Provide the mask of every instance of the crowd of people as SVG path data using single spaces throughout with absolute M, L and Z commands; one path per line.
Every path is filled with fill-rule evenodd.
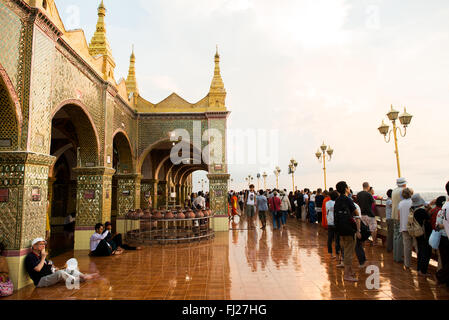
M 427 203 L 421 195 L 408 188 L 406 179 L 399 178 L 395 189 L 388 190 L 385 198 L 376 195 L 372 186 L 368 182 L 362 183 L 362 191 L 355 194 L 345 181 L 339 182 L 335 189 L 312 191 L 308 188 L 287 194 L 287 190 L 255 190 L 255 185 L 250 185 L 249 189 L 238 192 L 230 191 L 228 196 L 229 206 L 229 219 L 233 220 L 238 216 L 247 218 L 249 230 L 256 228 L 254 218 L 258 215 L 262 230 L 267 229 L 267 215 L 271 215 L 274 232 L 286 228 L 288 217 L 295 218 L 302 223 L 319 224 L 328 231 L 327 247 L 332 260 L 337 260 L 336 268 L 344 268 L 344 281 L 357 282 L 358 280 L 352 266 L 353 259 L 355 254 L 361 270 L 367 266 L 367 258 L 365 252 L 365 246 L 367 242 L 372 246 L 386 245 L 386 251 L 393 254 L 393 260 L 403 264 L 404 270 L 410 271 L 413 247 L 417 255 L 417 270 L 420 277 L 429 277 L 429 265 L 433 252 L 438 258 L 438 272 L 434 275 L 440 285 L 449 285 L 449 242 L 448 238 L 449 224 L 445 213 L 449 210 L 449 204 L 444 196 Z M 376 200 L 381 200 L 385 203 L 386 219 L 386 236 L 380 245 L 378 234 L 378 216 Z M 449 195 L 449 181 L 445 192 Z
M 367 182 L 363 183 L 361 191 L 355 194 L 345 181 L 339 182 L 334 189 L 313 191 L 306 189 L 287 194 L 287 190 L 262 190 L 256 191 L 254 185 L 249 186 L 249 190 L 238 192 L 231 191 L 228 196 L 229 204 L 229 219 L 234 220 L 236 216 L 244 216 L 247 220 L 249 229 L 255 229 L 256 218 L 258 215 L 262 230 L 266 230 L 268 216 L 271 215 L 274 232 L 286 228 L 288 218 L 296 218 L 300 223 L 317 224 L 328 230 L 327 245 L 331 261 L 336 261 L 336 268 L 344 268 L 344 280 L 350 282 L 358 281 L 352 266 L 355 254 L 361 269 L 368 265 L 364 247 L 369 239 L 372 246 L 378 246 L 378 225 L 376 200 L 385 200 L 386 221 L 387 229 L 385 242 L 386 251 L 393 254 L 393 260 L 404 265 L 404 270 L 410 271 L 413 247 L 417 254 L 417 267 L 418 275 L 424 277 L 432 276 L 429 272 L 429 265 L 433 252 L 438 256 L 438 271 L 434 275 L 439 285 L 449 286 L 449 223 L 447 217 L 449 203 L 444 196 L 427 203 L 422 196 L 407 186 L 407 181 L 403 178 L 399 178 L 395 189 L 388 190 L 385 199 L 376 195 L 372 186 Z M 48 287 L 62 281 L 72 283 L 77 279 L 84 281 L 97 278 L 99 274 L 85 274 L 74 268 L 67 265 L 60 269 L 47 259 L 46 240 L 39 238 L 32 241 L 31 252 L 25 257 L 25 268 L 36 287 Z M 99 223 L 95 226 L 95 232 L 90 239 L 90 257 L 120 255 L 126 250 L 140 250 L 141 248 L 123 244 L 122 234 L 113 234 L 111 222 Z M 5 246 L 0 242 L 0 297 L 11 295 L 13 288 L 6 259 L 2 255 Z M 209 207 L 209 195 L 201 192 L 192 195 L 185 204 L 194 209 L 204 209 Z M 449 181 L 444 188 L 449 197 Z

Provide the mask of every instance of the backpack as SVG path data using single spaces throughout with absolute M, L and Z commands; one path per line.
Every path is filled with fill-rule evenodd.
M 349 208 L 345 205 L 343 209 L 344 210 L 340 210 L 336 211 L 334 206 L 334 213 L 335 219 L 334 224 L 336 228 L 336 229 L 340 236 L 354 236 L 357 230 L 357 226 L 352 214 L 350 213 Z
M 425 234 L 423 227 L 418 223 L 414 216 L 414 210 L 412 209 L 410 209 L 409 215 L 408 217 L 407 230 L 410 236 L 415 237 L 420 237 Z

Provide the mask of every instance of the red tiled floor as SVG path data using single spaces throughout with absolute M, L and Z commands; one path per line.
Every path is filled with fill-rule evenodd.
M 62 284 L 52 288 L 36 289 L 32 286 L 20 290 L 7 299 L 25 300 L 30 299 L 69 299 L 92 300 L 96 299 L 113 300 L 125 299 L 168 300 L 256 300 L 260 299 L 273 300 L 391 300 L 395 299 L 408 300 L 449 299 L 449 289 L 437 287 L 434 279 L 423 279 L 418 277 L 416 271 L 404 271 L 401 264 L 393 262 L 392 254 L 387 253 L 383 247 L 366 247 L 367 262 L 380 268 L 380 289 L 368 291 L 365 282 L 369 275 L 357 268 L 354 260 L 354 267 L 360 280 L 358 283 L 348 283 L 343 281 L 343 270 L 336 268 L 336 261 L 332 260 L 327 252 L 327 231 L 316 225 L 298 222 L 294 219 L 289 219 L 288 228 L 282 231 L 273 231 L 270 224 L 265 233 L 258 229 L 247 230 L 246 221 L 231 226 L 236 230 L 216 234 L 215 240 L 199 243 L 148 247 L 141 251 L 130 251 L 121 256 L 104 258 L 91 258 L 84 252 L 67 253 L 52 260 L 58 265 L 62 265 L 70 258 L 77 257 L 81 271 L 91 273 L 99 271 L 101 275 L 100 279 L 82 284 L 79 290 L 70 291 Z M 432 266 L 430 272 L 436 273 Z

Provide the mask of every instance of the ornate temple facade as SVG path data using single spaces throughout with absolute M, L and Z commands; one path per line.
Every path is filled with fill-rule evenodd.
M 89 239 L 96 223 L 114 220 L 120 230 L 120 220 L 130 209 L 147 208 L 151 197 L 153 207 L 165 207 L 171 205 L 182 205 L 192 190 L 192 173 L 199 170 L 207 171 L 210 182 L 210 198 L 211 208 L 215 214 L 214 231 L 227 231 L 227 197 L 228 179 L 226 155 L 226 124 L 229 113 L 226 107 L 226 92 L 220 72 L 220 57 L 217 50 L 212 84 L 206 96 L 197 103 L 189 103 L 174 93 L 161 102 L 153 103 L 143 98 L 139 93 L 135 70 L 136 56 L 133 49 L 127 78 L 115 82 L 115 63 L 108 40 L 105 21 L 106 9 L 102 1 L 98 8 L 98 20 L 95 33 L 88 44 L 83 30 L 66 30 L 53 0 L 0 0 L 0 240 L 7 245 L 7 256 L 12 278 L 17 289 L 30 283 L 24 269 L 24 259 L 29 250 L 32 239 L 45 236 L 48 223 L 55 228 L 63 224 L 64 217 L 76 211 L 76 225 L 74 239 L 74 250 L 89 250 Z M 188 132 L 193 141 L 187 145 L 189 152 L 179 164 L 171 162 L 170 153 L 174 145 L 173 138 L 179 128 Z M 211 163 L 192 161 L 205 152 L 215 160 Z M 224 139 L 215 141 L 209 136 L 210 128 L 220 133 Z M 214 158 L 214 153 L 221 154 L 220 159 Z

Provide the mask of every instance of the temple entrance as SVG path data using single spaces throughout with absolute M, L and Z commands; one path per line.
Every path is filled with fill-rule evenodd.
M 50 226 L 51 230 L 49 242 L 50 253 L 52 257 L 74 249 L 74 237 L 77 215 L 77 177 L 73 169 L 82 165 L 82 158 L 86 159 L 84 165 L 95 166 L 97 163 L 96 159 L 95 140 L 91 141 L 86 140 L 94 131 L 87 116 L 81 108 L 75 105 L 67 105 L 58 110 L 53 117 L 52 121 L 51 142 L 51 155 L 55 157 L 56 161 L 49 173 L 49 198 L 50 202 L 49 213 Z
M 120 214 L 134 207 L 133 192 L 129 186 L 129 180 L 134 174 L 133 153 L 132 155 L 131 145 L 127 136 L 124 132 L 120 131 L 115 134 L 113 141 L 113 156 L 112 163 L 115 170 L 115 174 L 112 179 L 111 217 L 112 229 L 113 233 L 117 231 L 117 219 L 120 215 Z

